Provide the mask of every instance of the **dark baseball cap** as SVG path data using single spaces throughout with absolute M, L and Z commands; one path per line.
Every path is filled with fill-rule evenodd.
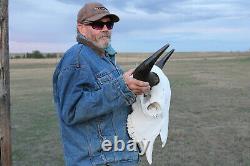
M 77 17 L 77 22 L 80 23 L 86 23 L 86 24 L 102 19 L 104 17 L 109 17 L 113 22 L 117 22 L 119 21 L 119 17 L 117 15 L 113 14 L 111 14 L 105 6 L 100 3 L 86 3 L 79 11 Z

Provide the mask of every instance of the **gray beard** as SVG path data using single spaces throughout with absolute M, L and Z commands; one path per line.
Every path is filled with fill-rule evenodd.
M 103 55 L 104 55 L 105 52 L 104 49 L 103 49 L 98 46 L 93 42 L 87 39 L 85 36 L 78 32 L 76 38 L 77 42 L 78 42 L 80 43 L 88 46 L 95 50 L 98 54 Z
M 106 49 L 108 46 L 110 42 L 109 42 L 105 45 L 101 45 L 96 42 L 92 41 L 91 41 L 95 46 L 102 49 Z
M 94 45 L 98 47 L 99 48 L 103 49 L 107 48 L 111 41 L 111 37 L 109 35 L 109 40 L 107 44 L 103 45 L 99 44 L 98 42 L 92 41 Z M 101 37 L 97 40 L 101 40 L 102 37 Z M 103 36 L 105 36 L 104 34 Z

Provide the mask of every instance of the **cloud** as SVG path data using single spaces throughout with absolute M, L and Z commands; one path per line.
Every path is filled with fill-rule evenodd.
M 250 25 L 249 21 L 250 13 L 249 9 L 250 5 L 250 1 L 244 0 L 212 0 L 208 1 L 204 0 L 157 0 L 153 1 L 137 0 L 126 1 L 108 0 L 100 0 L 111 12 L 116 14 L 120 17 L 121 21 L 115 24 L 113 32 L 113 44 L 118 50 L 125 51 L 131 51 L 135 50 L 142 51 L 149 51 L 159 47 L 166 41 L 173 43 L 181 48 L 181 44 L 186 43 L 190 46 L 189 40 L 196 44 L 192 45 L 193 50 L 199 49 L 197 43 L 202 42 L 205 43 L 213 42 L 217 39 L 229 43 L 233 43 L 237 42 L 242 44 L 244 48 L 249 47 L 250 36 L 245 34 L 249 34 Z M 74 43 L 75 39 L 76 23 L 76 17 L 78 10 L 87 2 L 91 2 L 88 0 L 48 0 L 39 1 L 25 0 L 20 1 L 10 0 L 10 40 L 12 43 L 12 50 L 17 44 L 24 43 L 29 43 L 23 46 L 33 48 L 40 45 L 43 45 L 42 49 L 50 45 L 60 48 L 67 45 L 66 43 Z
M 10 38 L 12 41 L 23 42 L 37 42 L 35 41 L 44 42 L 48 41 L 53 42 L 59 42 L 65 40 L 65 36 L 69 38 L 75 30 L 74 25 L 75 27 L 75 21 L 76 19 L 75 14 L 77 11 L 77 6 L 62 4 L 56 1 L 46 1 L 45 3 L 41 3 L 38 1 L 34 1 L 26 0 L 18 1 L 10 0 L 10 27 L 9 25 L 10 32 Z
M 207 19 L 211 19 L 223 17 L 231 17 L 235 15 L 242 16 L 249 16 L 250 12 L 246 12 L 250 4 L 247 0 L 213 0 L 209 1 L 201 0 L 156 0 L 152 1 L 138 0 L 127 1 L 107 0 L 101 0 L 100 2 L 106 6 L 112 11 L 118 11 L 118 14 L 122 13 L 131 14 L 135 17 L 141 17 L 140 13 L 144 13 L 144 14 L 156 16 L 160 15 L 169 16 L 175 20 L 188 21 L 197 21 Z M 63 3 L 72 4 L 76 4 L 81 6 L 85 3 L 91 1 L 87 0 L 83 1 L 79 0 L 57 0 Z

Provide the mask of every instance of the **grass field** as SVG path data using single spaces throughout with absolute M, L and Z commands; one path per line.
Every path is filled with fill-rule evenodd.
M 169 135 L 167 144 L 162 150 L 159 138 L 155 143 L 153 154 L 153 166 L 181 166 L 185 165 L 192 166 L 210 166 L 214 165 L 223 166 L 246 166 L 250 165 L 250 53 L 176 53 L 167 64 L 165 71 L 170 79 L 172 90 L 172 96 L 170 114 Z M 21 59 L 11 59 L 11 102 L 13 165 L 20 166 L 59 166 L 63 165 L 62 149 L 61 149 L 57 116 L 53 106 L 51 82 L 52 74 L 58 59 L 27 60 Z M 118 61 L 125 70 L 133 68 L 149 54 L 136 54 L 132 55 L 120 54 L 118 57 Z M 144 166 L 148 165 L 144 157 L 140 165 Z

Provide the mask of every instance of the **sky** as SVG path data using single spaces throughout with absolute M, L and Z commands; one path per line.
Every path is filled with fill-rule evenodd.
M 157 50 L 168 42 L 177 52 L 202 51 L 250 51 L 250 0 L 150 0 L 127 0 L 98 0 L 102 3 L 113 13 L 120 17 L 120 21 L 116 23 L 113 29 L 111 42 L 114 49 L 118 52 L 152 52 Z M 69 48 L 76 43 L 75 37 L 76 35 L 76 16 L 81 7 L 87 2 L 92 2 L 88 0 L 44 0 L 40 1 L 32 0 L 9 0 L 9 29 L 10 53 L 22 53 L 37 50 L 44 52 L 64 52 Z

